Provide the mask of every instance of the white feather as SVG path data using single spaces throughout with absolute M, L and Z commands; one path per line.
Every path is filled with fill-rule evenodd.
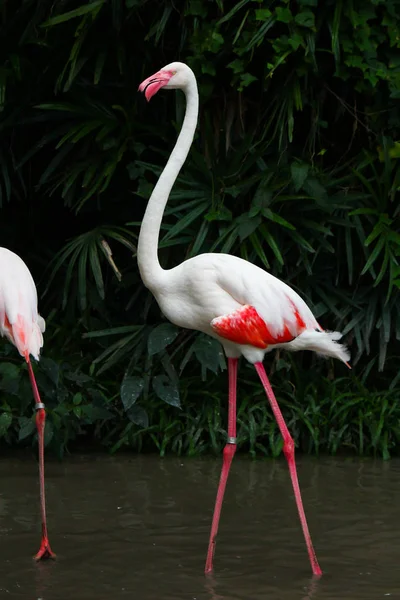
M 45 320 L 38 314 L 37 305 L 37 293 L 35 284 L 28 268 L 21 258 L 6 248 L 0 248 L 0 335 L 8 338 L 17 348 L 20 354 L 25 357 L 30 354 L 38 361 L 43 342 L 43 333 L 45 329 Z M 11 332 L 7 326 L 6 317 L 11 326 Z
M 200 255 L 188 260 L 174 268 L 163 272 L 161 284 L 151 288 L 164 315 L 172 322 L 178 326 L 202 331 L 218 339 L 231 356 L 243 354 L 251 363 L 261 361 L 266 353 L 278 347 L 294 351 L 304 349 L 313 350 L 326 356 L 332 356 L 346 362 L 349 356 L 345 347 L 334 340 L 341 338 L 341 333 L 335 332 L 314 331 L 320 327 L 311 310 L 300 296 L 289 286 L 270 274 L 249 262 L 231 255 L 214 253 Z M 210 325 L 214 318 L 230 314 L 246 304 L 254 306 L 272 334 L 280 335 L 286 324 L 294 336 L 299 332 L 293 304 L 307 329 L 292 342 L 270 345 L 266 350 L 232 343 L 217 335 Z
M 169 159 L 150 197 L 142 223 L 138 243 L 138 264 L 143 282 L 153 293 L 164 315 L 175 325 L 204 332 L 220 341 L 229 357 L 243 356 L 252 363 L 262 361 L 265 353 L 276 347 L 285 347 L 291 350 L 308 349 L 347 361 L 348 353 L 344 347 L 336 343 L 338 333 L 316 332 L 320 327 L 307 304 L 292 288 L 260 268 L 237 257 L 225 254 L 203 254 L 190 259 L 170 270 L 163 270 L 159 262 L 157 249 L 161 222 L 170 192 L 191 147 L 198 120 L 198 94 L 195 76 L 189 67 L 181 63 L 173 63 L 163 68 L 167 71 L 174 71 L 174 77 L 171 81 L 170 88 L 180 87 L 186 95 L 186 109 L 184 121 L 177 141 Z M 307 329 L 293 341 L 285 344 L 269 345 L 266 349 L 255 348 L 249 345 L 240 345 L 219 336 L 211 326 L 212 320 L 233 313 L 244 305 L 252 305 L 264 321 L 273 337 L 282 333 L 288 329 L 293 336 L 298 335 L 302 325 Z
M 334 332 L 324 331 L 320 332 L 312 331 L 306 331 L 302 333 L 294 340 L 285 344 L 286 349 L 291 351 L 306 350 L 310 350 L 327 357 L 332 357 L 340 360 L 346 363 L 350 358 L 350 353 L 344 345 L 336 343 L 342 336 L 341 332 Z

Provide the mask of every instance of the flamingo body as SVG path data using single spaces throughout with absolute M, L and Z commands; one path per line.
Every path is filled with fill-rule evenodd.
M 238 257 L 226 254 L 205 253 L 192 258 L 169 270 L 164 271 L 160 282 L 150 287 L 165 317 L 177 326 L 201 331 L 219 340 L 230 357 L 243 355 L 250 363 L 262 361 L 265 353 L 279 347 L 294 351 L 308 349 L 346 361 L 350 358 L 347 350 L 335 341 L 342 334 L 323 331 L 306 303 L 291 287 L 257 266 Z M 250 306 L 254 310 L 243 313 L 243 306 Z M 241 311 L 241 319 L 232 318 L 237 311 Z M 255 313 L 259 317 L 254 321 Z
M 27 266 L 19 256 L 5 248 L 0 248 L 0 335 L 7 338 L 17 349 L 20 354 L 26 360 L 36 407 L 36 424 L 38 433 L 39 457 L 40 493 L 42 526 L 42 536 L 40 549 L 35 556 L 36 560 L 47 558 L 55 558 L 48 539 L 45 500 L 44 464 L 44 449 L 45 409 L 40 397 L 30 359 L 30 355 L 39 360 L 40 351 L 43 345 L 43 334 L 45 330 L 45 320 L 38 314 L 37 303 L 37 293 L 35 283 Z

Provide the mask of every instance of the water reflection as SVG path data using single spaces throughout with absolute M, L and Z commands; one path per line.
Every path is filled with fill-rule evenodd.
M 73 457 L 64 463 L 48 461 L 47 469 L 50 534 L 59 560 L 35 565 L 31 558 L 35 550 L 39 528 L 36 463 L 32 460 L 3 459 L 0 463 L 1 494 L 0 499 L 0 597 L 92 600 L 128 598 L 175 600 L 307 600 L 400 598 L 400 578 L 397 574 L 400 551 L 398 500 L 400 489 L 400 462 L 361 461 L 353 459 L 298 459 L 299 475 L 310 527 L 324 574 L 320 580 L 312 579 L 285 461 L 235 459 L 222 515 L 213 576 L 204 577 L 203 570 L 211 518 L 220 467 L 219 460 L 161 459 L 154 457 Z

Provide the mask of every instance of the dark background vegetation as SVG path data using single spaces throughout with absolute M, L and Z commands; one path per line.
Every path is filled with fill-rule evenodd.
M 282 352 L 267 355 L 266 365 L 299 450 L 311 453 L 344 451 L 388 457 L 400 450 L 399 301 L 400 268 L 399 197 L 400 3 L 396 0 L 184 0 L 97 0 L 87 3 L 76 0 L 16 0 L 0 3 L 0 244 L 18 253 L 27 263 L 38 285 L 40 309 L 47 322 L 42 361 L 34 367 L 48 412 L 46 443 L 59 455 L 78 446 L 196 454 L 220 450 L 225 440 L 227 389 L 225 362 L 217 343 L 197 333 L 180 330 L 166 322 L 138 276 L 135 253 L 140 222 L 151 190 L 174 144 L 185 106 L 182 93 L 160 93 L 148 106 L 136 91 L 140 81 L 174 59 L 189 63 L 198 78 L 201 110 L 197 135 L 188 160 L 171 196 L 162 228 L 160 259 L 166 268 L 203 251 L 230 252 L 255 262 L 289 283 L 305 298 L 324 327 L 341 329 L 352 352 L 352 372 L 338 362 L 322 360 L 307 352 L 292 355 Z M 32 399 L 25 367 L 14 349 L 3 342 L 0 359 L 0 434 L 4 445 L 35 445 Z M 281 452 L 281 438 L 252 368 L 242 363 L 239 382 L 238 426 L 239 446 L 251 454 L 275 456 Z

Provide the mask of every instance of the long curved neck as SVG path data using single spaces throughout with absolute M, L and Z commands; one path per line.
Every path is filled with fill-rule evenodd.
M 137 255 L 139 270 L 144 284 L 150 289 L 158 288 L 164 281 L 164 272 L 158 260 L 158 245 L 160 229 L 163 215 L 172 187 L 186 159 L 192 143 L 198 119 L 198 94 L 196 80 L 193 75 L 184 91 L 186 96 L 186 109 L 184 121 L 177 141 L 168 161 L 150 197 L 141 226 L 138 242 Z

